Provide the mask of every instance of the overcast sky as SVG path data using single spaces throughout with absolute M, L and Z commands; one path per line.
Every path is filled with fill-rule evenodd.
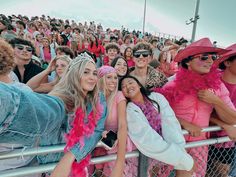
M 131 30 L 135 29 L 138 30 L 142 30 L 144 0 L 0 0 L 1 8 L 1 13 L 8 15 L 13 14 L 19 14 L 31 16 L 46 14 L 52 17 L 67 19 L 73 19 L 81 22 L 88 21 L 94 21 L 98 23 L 100 22 L 105 27 L 120 28 L 122 25 Z M 146 19 L 146 26 L 145 30 L 154 34 L 160 32 L 178 36 L 183 36 L 189 39 L 191 38 L 192 28 L 192 24 L 186 26 L 186 20 L 187 20 L 194 16 L 195 6 L 197 0 L 147 0 Z M 213 41 L 218 41 L 218 44 L 222 46 L 227 46 L 233 43 L 236 43 L 236 31 L 235 33 L 236 25 L 235 14 L 236 0 L 201 0 L 199 11 L 200 18 L 197 25 L 196 39 L 199 39 L 203 37 L 208 37 Z

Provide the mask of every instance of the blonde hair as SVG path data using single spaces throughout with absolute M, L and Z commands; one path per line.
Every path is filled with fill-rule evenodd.
M 58 56 L 54 59 L 57 60 L 61 60 L 67 62 L 69 64 L 72 60 L 69 56 L 65 55 L 60 55 L 62 56 Z
M 67 111 L 74 111 L 74 109 L 78 107 L 82 108 L 85 113 L 86 113 L 86 106 L 87 102 L 92 104 L 92 108 L 94 113 L 96 112 L 96 105 L 98 101 L 98 89 L 97 84 L 96 84 L 94 89 L 91 91 L 87 93 L 86 98 L 80 82 L 87 64 L 92 63 L 96 66 L 93 60 L 90 56 L 85 53 L 83 53 L 71 61 L 61 79 L 58 84 L 56 84 L 52 91 L 48 94 L 52 95 L 57 96 L 63 100 L 66 106 Z
M 116 95 L 118 91 L 118 75 L 117 78 L 117 84 L 116 89 L 112 92 L 111 93 L 106 100 L 108 109 L 108 113 L 111 114 L 113 102 Z M 99 79 L 98 86 L 100 91 L 104 93 L 105 96 L 107 96 L 107 91 L 106 76 L 107 74 L 104 75 L 104 76 Z

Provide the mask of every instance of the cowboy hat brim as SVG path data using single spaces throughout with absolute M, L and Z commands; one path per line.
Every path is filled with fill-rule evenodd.
M 196 46 L 191 46 L 193 47 L 188 47 L 182 50 L 178 53 L 174 59 L 175 62 L 181 62 L 182 60 L 191 56 L 198 55 L 196 54 L 210 53 L 223 54 L 229 51 L 229 50 L 224 49 L 220 48 L 212 47 Z

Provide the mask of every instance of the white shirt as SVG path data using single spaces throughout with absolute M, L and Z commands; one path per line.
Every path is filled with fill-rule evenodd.
M 148 97 L 150 98 L 158 103 L 160 107 L 161 121 L 162 133 L 161 137 L 149 124 L 147 119 L 143 113 L 140 108 L 130 101 L 127 106 L 127 114 L 128 132 L 129 136 L 140 152 L 149 157 L 168 164 L 173 165 L 175 169 L 182 170 L 191 170 L 194 162 L 192 158 L 184 149 L 185 141 L 184 137 L 183 137 L 180 125 L 175 115 L 168 102 L 163 95 L 157 93 L 153 93 Z

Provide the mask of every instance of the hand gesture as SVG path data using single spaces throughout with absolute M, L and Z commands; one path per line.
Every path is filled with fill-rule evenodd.
M 55 70 L 56 68 L 56 59 L 52 59 L 49 64 L 47 68 L 48 71 L 51 72 Z
M 220 98 L 211 91 L 209 90 L 201 90 L 198 92 L 198 96 L 199 100 L 200 100 L 207 103 L 212 104 L 216 103 L 216 102 L 220 101 Z

